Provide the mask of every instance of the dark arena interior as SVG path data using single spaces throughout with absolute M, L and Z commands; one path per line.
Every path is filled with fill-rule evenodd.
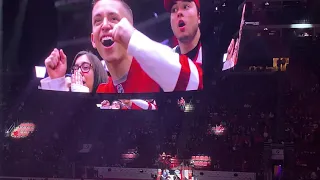
M 89 50 L 98 55 L 98 51 L 91 46 L 90 35 L 92 28 L 92 0 L 0 0 L 1 7 L 0 70 L 0 180 L 91 180 L 95 179 L 112 180 L 138 180 L 151 179 L 201 180 L 320 180 L 320 62 L 320 0 L 201 0 L 200 17 L 201 42 L 203 50 L 203 90 L 186 92 L 125 94 L 86 94 L 66 92 L 55 92 L 39 90 L 39 78 L 35 76 L 35 66 L 44 67 L 44 61 L 54 47 L 61 49 L 72 57 L 80 50 Z M 169 46 L 175 40 L 170 24 L 170 13 L 165 10 L 163 0 L 125 0 L 134 13 L 134 27 L 153 40 Z M 116 103 L 125 104 L 123 99 L 144 99 L 154 111 L 117 110 Z M 231 39 L 238 39 L 240 31 L 241 41 L 238 46 L 236 65 L 223 71 L 225 57 L 229 52 Z M 239 30 L 239 24 L 245 6 L 243 30 Z M 107 107 L 101 104 L 104 99 L 113 103 Z M 184 3 L 196 2 L 191 0 Z

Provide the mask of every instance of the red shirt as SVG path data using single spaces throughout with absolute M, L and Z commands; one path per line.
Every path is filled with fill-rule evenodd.
M 104 83 L 99 85 L 96 92 L 99 93 L 147 93 L 160 92 L 160 86 L 145 73 L 142 69 L 138 62 L 133 58 L 132 61 L 127 77 L 126 81 L 121 83 L 117 85 L 114 85 L 111 76 L 109 79 L 109 83 Z
M 134 110 L 145 110 L 142 108 L 138 105 L 134 103 L 132 103 L 131 109 Z M 149 102 L 147 102 L 148 104 L 148 109 L 146 110 L 152 110 L 153 106 L 156 108 L 156 106 Z
M 178 47 L 174 50 L 179 54 L 180 54 L 179 59 L 181 66 L 182 66 L 181 69 L 177 83 L 174 91 L 184 91 L 186 90 L 189 83 L 191 72 L 190 66 L 189 64 L 188 57 L 194 63 L 197 69 L 199 76 L 199 83 L 198 90 L 202 90 L 203 88 L 203 78 L 202 59 L 202 54 L 199 54 L 201 50 L 202 46 L 200 42 L 201 41 L 199 41 L 197 46 L 189 52 L 186 54 L 181 54 L 181 51 L 179 46 L 176 46 Z M 199 61 L 198 63 L 199 59 L 201 59 L 201 64 Z

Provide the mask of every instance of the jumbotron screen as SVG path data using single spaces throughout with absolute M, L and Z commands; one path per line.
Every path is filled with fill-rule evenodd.
M 57 10 L 58 27 L 59 31 L 56 46 L 47 52 L 42 60 L 43 64 L 35 67 L 36 74 L 40 81 L 39 89 L 45 90 L 73 92 L 106 94 L 176 92 L 203 90 L 203 58 L 202 53 L 200 4 L 200 0 L 156 0 L 148 2 L 142 1 L 105 0 L 81 1 L 65 1 L 61 0 L 54 3 Z M 223 70 L 230 69 L 236 65 L 243 24 L 242 18 L 238 39 L 232 40 L 229 47 L 225 50 L 226 54 L 224 60 Z
M 36 71 L 45 77 L 40 80 L 40 88 L 44 90 L 79 92 L 86 93 L 150 93 L 184 91 L 194 91 L 203 89 L 202 48 L 200 38 L 201 34 L 200 27 L 200 1 L 187 1 L 155 0 L 148 9 L 139 7 L 143 2 L 115 0 L 93 0 L 86 10 L 91 12 L 86 16 L 80 16 L 69 21 L 69 26 L 76 23 L 78 29 L 74 29 L 74 36 L 68 30 L 62 19 L 59 35 L 63 40 L 73 37 L 78 35 L 82 28 L 87 32 L 82 36 L 87 37 L 87 43 L 83 44 L 66 45 L 59 41 L 56 47 L 51 50 L 43 60 L 44 65 L 42 69 L 38 66 Z M 63 17 L 68 15 L 77 16 L 81 10 L 66 10 L 61 7 L 68 5 L 56 3 L 59 15 Z M 86 22 L 90 20 L 90 27 Z M 65 35 L 68 31 L 72 35 Z

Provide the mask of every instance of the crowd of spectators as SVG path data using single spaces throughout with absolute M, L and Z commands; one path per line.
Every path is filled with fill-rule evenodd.
M 117 112 L 113 111 L 102 111 L 95 107 L 96 99 L 86 98 L 80 98 L 69 93 L 55 93 L 55 99 L 46 98 L 51 92 L 30 91 L 29 96 L 17 96 L 23 87 L 12 85 L 6 100 L 1 103 L 1 107 L 7 118 L 3 128 L 7 128 L 18 119 L 31 121 L 36 124 L 36 132 L 29 137 L 19 140 L 5 139 L 3 146 L 3 161 L 6 165 L 3 169 L 3 173 L 8 176 L 71 177 L 80 177 L 84 174 L 83 167 L 104 166 L 154 168 L 161 166 L 160 158 L 164 154 L 186 160 L 198 155 L 211 156 L 211 163 L 205 169 L 225 171 L 262 172 L 264 165 L 263 158 L 264 142 L 272 143 L 277 132 L 275 131 L 278 121 L 279 96 L 280 92 L 278 74 L 274 73 L 261 75 L 257 74 L 253 75 L 249 74 L 241 75 L 229 75 L 221 78 L 213 83 L 211 89 L 211 94 L 207 94 L 205 99 L 198 97 L 194 98 L 185 97 L 188 102 L 192 100 L 196 111 L 187 113 L 181 111 L 177 105 L 177 100 L 182 97 L 176 96 L 169 100 L 160 100 L 159 110 L 150 112 L 140 111 Z M 292 88 L 287 88 L 281 102 L 285 102 L 284 109 L 282 116 L 284 120 L 284 141 L 294 143 L 295 161 L 294 170 L 299 170 L 299 177 L 303 178 L 317 175 L 320 166 L 317 162 L 319 145 L 319 127 L 318 112 L 317 108 L 320 89 L 319 84 L 315 83 L 314 85 L 299 91 Z M 216 127 L 223 127 L 223 132 L 215 133 Z M 11 97 L 16 97 L 14 102 L 9 101 Z M 58 99 L 64 99 L 64 104 Z M 22 103 L 18 99 L 23 99 Z
M 252 172 L 258 172 L 262 169 L 263 142 L 272 140 L 271 131 L 275 118 L 275 114 L 277 98 L 277 92 L 276 79 L 274 75 L 259 76 L 246 75 L 242 76 L 234 76 L 222 77 L 222 79 L 214 83 L 218 88 L 213 92 L 217 93 L 211 96 L 214 98 L 207 108 L 208 126 L 197 125 L 192 127 L 190 140 L 188 145 L 190 149 L 190 153 L 197 153 L 205 155 L 210 155 L 212 160 L 212 168 L 215 170 Z M 217 132 L 218 127 L 223 129 L 222 132 Z
M 44 102 L 32 103 L 44 98 L 49 92 L 42 94 L 33 93 L 25 100 L 24 105 L 15 117 L 26 117 L 36 124 L 36 132 L 30 137 L 24 140 L 8 141 L 5 147 L 5 162 L 11 164 L 6 167 L 8 175 L 34 176 L 44 176 L 48 174 L 65 177 L 71 175 L 73 165 L 82 166 L 109 166 L 132 167 L 157 167 L 159 163 L 158 158 L 164 152 L 173 156 L 178 155 L 182 158 L 187 159 L 199 154 L 212 156 L 212 166 L 217 170 L 254 171 L 257 163 L 248 165 L 251 159 L 259 160 L 263 140 L 268 136 L 269 122 L 274 117 L 273 112 L 269 107 L 274 105 L 270 97 L 274 94 L 266 95 L 267 88 L 253 89 L 249 82 L 243 81 L 239 83 L 237 77 L 230 82 L 221 81 L 222 87 L 229 90 L 220 90 L 212 104 L 207 108 L 208 112 L 204 115 L 198 116 L 193 114 L 192 118 L 177 107 L 173 112 L 168 109 L 151 112 L 132 112 L 120 113 L 112 111 L 99 111 L 89 99 L 74 100 L 74 97 L 70 98 L 74 103 L 61 103 L 57 98 L 62 98 L 66 101 L 67 94 L 58 94 L 55 100 L 50 100 L 50 103 Z M 226 127 L 226 133 L 221 136 L 208 134 L 209 125 L 221 124 Z M 183 122 L 191 118 L 187 134 L 183 134 L 188 140 L 187 144 L 179 143 Z M 122 161 L 122 155 L 130 149 L 136 149 L 137 158 L 132 161 Z M 250 150 L 257 152 L 257 156 L 244 157 L 244 152 Z M 239 94 L 229 94 L 233 88 L 244 93 L 246 98 Z M 177 106 L 176 99 L 171 99 L 172 103 L 164 102 L 169 107 Z M 26 166 L 30 168 L 16 170 L 9 174 L 10 170 L 18 166 Z M 188 148 L 187 156 L 181 157 L 180 151 L 186 147 Z M 83 153 L 79 153 L 85 143 L 89 148 Z M 260 95 L 267 96 L 254 102 L 254 99 Z M 77 104 L 89 104 L 93 107 L 81 107 Z M 261 102 L 267 99 L 271 103 L 269 106 Z M 234 162 L 230 163 L 230 157 L 234 157 Z M 257 81 L 264 82 L 258 77 Z M 256 113 L 255 109 L 262 109 Z M 231 103 L 236 100 L 237 104 Z
M 285 90 L 283 113 L 285 127 L 284 131 L 285 137 L 285 141 L 293 143 L 294 149 L 294 164 L 289 171 L 296 177 L 302 180 L 309 179 L 318 179 L 320 174 L 319 154 L 320 150 L 319 142 L 320 132 L 319 125 L 320 123 L 319 118 L 320 116 L 318 106 L 319 108 L 320 89 L 319 82 L 316 76 L 311 72 L 307 72 L 301 68 L 298 70 L 304 74 L 300 78 L 296 78 L 295 82 Z

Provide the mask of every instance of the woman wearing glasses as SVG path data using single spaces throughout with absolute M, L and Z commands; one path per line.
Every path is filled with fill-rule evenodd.
M 40 81 L 42 90 L 46 90 L 63 91 L 82 92 L 87 93 L 91 92 L 95 92 L 99 84 L 108 82 L 108 75 L 98 57 L 92 53 L 87 51 L 81 51 L 76 55 L 72 64 L 71 71 L 72 75 L 70 76 L 66 75 L 67 67 L 67 58 L 63 51 L 63 50 L 54 49 L 50 55 L 45 61 L 46 68 L 48 73 L 49 77 L 45 78 Z

